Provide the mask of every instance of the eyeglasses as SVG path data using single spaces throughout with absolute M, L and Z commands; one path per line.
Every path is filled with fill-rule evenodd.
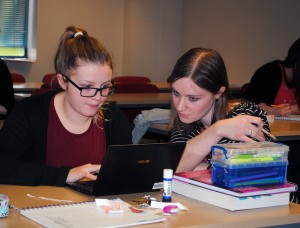
M 112 82 L 107 85 L 105 85 L 99 88 L 90 88 L 80 87 L 67 76 L 65 75 L 63 75 L 67 80 L 69 82 L 75 87 L 79 90 L 80 90 L 80 95 L 83 97 L 94 97 L 97 93 L 99 91 L 101 95 L 101 96 L 106 97 L 113 94 L 115 89 L 115 86 L 113 82 Z

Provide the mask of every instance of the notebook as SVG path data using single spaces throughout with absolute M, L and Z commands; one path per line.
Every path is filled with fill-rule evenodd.
M 107 212 L 94 202 L 75 203 L 59 205 L 53 205 L 38 207 L 23 208 L 20 212 L 22 215 L 45 227 L 58 228 L 77 227 L 107 227 L 111 228 L 132 226 L 162 222 L 167 218 L 156 210 L 143 208 L 143 213 L 133 213 L 131 205 L 119 199 L 115 199 L 113 200 L 108 200 L 110 206 L 114 206 L 118 203 L 122 209 L 122 213 Z
M 179 163 L 185 147 L 185 142 L 181 143 L 159 143 L 141 144 L 119 145 L 113 145 L 109 146 L 105 155 L 96 181 L 80 181 L 73 183 L 68 183 L 68 186 L 73 189 L 88 195 L 100 196 L 121 194 L 138 193 L 156 191 L 163 187 L 163 169 L 173 169 L 175 171 Z
M 300 115 L 289 115 L 287 116 L 275 116 L 275 120 L 279 120 L 290 121 L 300 121 Z

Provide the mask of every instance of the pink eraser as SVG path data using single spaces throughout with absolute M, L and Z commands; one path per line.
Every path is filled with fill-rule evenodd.
M 169 206 L 165 206 L 163 209 L 163 210 L 165 213 L 174 214 L 180 211 L 181 210 L 177 207 L 179 206 L 173 205 L 167 205 Z

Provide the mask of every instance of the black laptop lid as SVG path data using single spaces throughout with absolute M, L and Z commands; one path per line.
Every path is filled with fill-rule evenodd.
M 98 196 L 133 193 L 150 192 L 162 188 L 163 174 L 163 169 L 173 169 L 175 171 L 178 165 L 184 150 L 185 143 L 153 143 L 151 144 L 123 145 L 113 145 L 108 148 L 106 153 L 99 173 L 93 189 L 93 195 Z

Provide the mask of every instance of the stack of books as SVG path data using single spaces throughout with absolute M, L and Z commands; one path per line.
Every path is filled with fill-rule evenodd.
M 172 188 L 174 192 L 195 199 L 233 211 L 274 206 L 285 205 L 289 204 L 290 192 L 296 191 L 297 187 L 295 184 L 286 182 L 287 150 L 287 146 L 280 144 L 265 142 L 264 143 L 246 144 L 227 145 L 223 146 L 217 145 L 213 148 L 212 170 L 202 170 L 174 173 Z
M 172 186 L 173 192 L 210 204 L 233 211 L 240 210 L 274 206 L 287 205 L 289 201 L 290 192 L 296 191 L 296 185 L 291 183 L 287 183 L 275 185 L 254 186 L 230 188 L 223 187 L 213 184 L 211 180 L 212 178 L 211 170 L 197 170 L 199 171 L 194 171 L 175 173 L 173 177 L 173 181 Z

